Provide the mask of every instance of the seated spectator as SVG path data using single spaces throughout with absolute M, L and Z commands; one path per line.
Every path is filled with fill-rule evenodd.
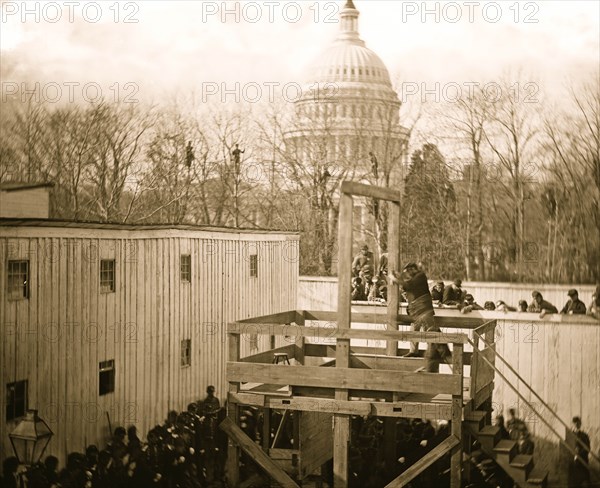
M 592 297 L 592 302 L 587 313 L 589 315 L 599 320 L 600 320 L 600 285 L 597 285 L 596 289 Z
M 493 301 L 486 301 L 484 304 L 484 310 L 496 310 L 496 307 Z
M 518 312 L 528 312 L 528 305 L 526 301 L 527 300 L 520 300 L 518 304 Z
M 365 243 L 361 248 L 360 254 L 356 255 L 353 261 L 352 266 L 353 275 L 357 276 L 367 268 L 371 275 L 371 277 L 374 271 L 374 264 L 373 253 L 369 251 L 368 247 Z
M 465 299 L 461 307 L 461 313 L 468 313 L 474 310 L 483 310 L 483 307 L 482 307 L 474 301 L 474 298 L 472 294 L 466 294 Z
M 385 286 L 385 281 L 380 278 L 381 277 L 375 276 L 377 277 L 372 278 L 371 285 L 369 289 L 367 300 L 370 301 L 386 301 L 382 295 L 382 290 Z
M 496 418 L 495 425 L 499 428 L 500 434 L 500 438 L 506 440 L 510 439 L 510 435 L 504 424 L 504 416 L 499 414 Z
M 368 289 L 370 284 L 373 277 L 373 267 L 369 265 L 365 265 L 360 271 L 358 276 L 362 279 L 365 286 L 365 290 L 368 294 Z
M 359 277 L 354 277 L 352 280 L 352 289 L 351 296 L 352 300 L 357 301 L 362 301 L 366 299 L 365 288 L 361 278 Z
M 528 432 L 526 431 L 520 431 L 519 434 L 518 441 L 517 439 L 518 453 L 521 455 L 533 455 L 534 448 L 534 444 Z
M 203 406 L 202 410 L 204 415 L 215 415 L 220 409 L 220 403 L 217 397 L 214 395 L 215 391 L 215 386 L 209 385 L 206 390 L 207 395 L 203 402 Z
M 516 312 L 517 310 L 516 308 L 506 304 L 504 301 L 500 300 L 499 299 L 496 303 L 496 310 L 498 310 L 501 312 Z M 525 305 L 525 310 L 523 311 L 527 311 L 527 303 L 525 300 L 521 300 Z
M 444 283 L 443 281 L 439 281 L 432 287 L 431 292 L 432 300 L 435 302 L 443 302 L 444 290 Z
M 0 486 L 10 488 L 16 488 L 19 486 L 18 479 L 19 462 L 16 457 L 12 456 L 5 459 L 3 463 L 2 484 Z
M 590 438 L 581 428 L 581 418 L 577 416 L 572 418 L 572 430 L 579 442 L 574 445 L 575 455 L 569 465 L 569 486 L 585 487 L 590 485 L 589 461 L 590 443 Z
M 44 472 L 45 478 L 50 484 L 50 486 L 54 485 L 58 483 L 58 467 L 59 461 L 55 456 L 49 455 L 51 456 L 47 456 L 44 462 Z
M 533 300 L 526 311 L 534 313 L 540 313 L 540 318 L 544 317 L 548 313 L 559 313 L 556 307 L 550 303 L 544 300 L 540 292 L 534 291 L 532 294 Z
M 512 407 L 509 411 L 509 418 L 507 422 L 507 429 L 512 440 L 518 440 L 519 438 L 520 432 L 527 432 L 528 430 L 526 424 L 520 418 L 516 417 L 516 411 Z
M 446 287 L 443 293 L 443 305 L 459 305 L 462 301 L 462 290 L 461 286 L 463 280 L 457 279 L 448 287 Z
M 568 292 L 569 299 L 563 308 L 560 313 L 563 314 L 567 314 L 571 315 L 576 314 L 586 314 L 586 307 L 584 303 L 578 298 L 578 293 L 576 289 L 570 289 Z

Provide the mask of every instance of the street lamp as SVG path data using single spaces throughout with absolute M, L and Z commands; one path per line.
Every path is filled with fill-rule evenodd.
M 24 419 L 22 419 L 13 431 L 9 435 L 13 450 L 20 464 L 30 467 L 39 462 L 53 434 L 46 422 L 37 416 L 37 410 L 28 410 Z

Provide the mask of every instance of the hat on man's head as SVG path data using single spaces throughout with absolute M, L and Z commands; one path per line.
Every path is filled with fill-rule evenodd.
M 365 242 L 365 244 L 362 244 L 360 249 L 362 250 L 363 249 L 367 249 L 368 251 L 368 246 Z
M 467 293 L 465 296 L 465 300 L 470 301 L 470 300 L 474 300 L 474 296 L 471 294 Z
M 460 279 L 456 279 L 455 281 L 454 279 L 454 284 L 459 287 L 462 285 L 462 280 Z
M 414 262 L 409 262 L 404 266 L 403 270 L 408 270 L 406 269 L 413 268 L 418 269 L 418 267 L 416 263 Z
M 567 294 L 569 295 L 567 296 L 573 296 L 578 295 L 578 293 L 576 289 L 570 289 Z
M 436 285 L 442 285 L 443 287 L 444 283 L 443 281 L 438 281 L 437 280 Z
M 538 296 L 542 296 L 540 292 L 538 291 L 533 291 L 532 293 L 532 297 L 534 298 Z

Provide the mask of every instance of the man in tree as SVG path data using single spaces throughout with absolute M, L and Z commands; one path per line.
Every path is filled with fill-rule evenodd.
M 571 315 L 576 314 L 586 314 L 586 307 L 584 303 L 578 298 L 578 293 L 576 289 L 570 289 L 568 292 L 569 299 L 563 308 L 560 313 L 563 314 L 567 314 Z
M 240 150 L 239 148 L 239 144 L 235 143 L 235 148 L 232 152 L 232 154 L 234 162 L 236 169 L 239 169 L 240 165 L 241 155 L 245 153 L 245 150 Z
M 412 325 L 412 331 L 440 332 L 440 330 L 435 324 L 433 304 L 430 292 L 428 286 L 427 277 L 423 271 L 419 269 L 418 264 L 410 262 L 406 265 L 400 274 L 395 269 L 390 277 L 392 284 L 400 284 L 406 293 L 411 317 L 415 320 Z M 439 365 L 440 361 L 448 361 L 452 356 L 447 344 L 429 343 L 425 355 L 427 372 L 439 372 Z M 410 352 L 405 357 L 418 357 L 418 342 L 411 343 Z

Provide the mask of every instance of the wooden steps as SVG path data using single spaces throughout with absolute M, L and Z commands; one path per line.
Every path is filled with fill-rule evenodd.
M 518 454 L 518 446 L 516 441 L 501 439 L 500 428 L 486 424 L 487 412 L 475 410 L 465 413 L 464 425 L 478 440 L 484 453 L 495 461 L 514 481 L 521 488 L 530 488 L 539 487 L 546 488 L 548 472 L 534 467 L 533 456 L 529 455 Z

